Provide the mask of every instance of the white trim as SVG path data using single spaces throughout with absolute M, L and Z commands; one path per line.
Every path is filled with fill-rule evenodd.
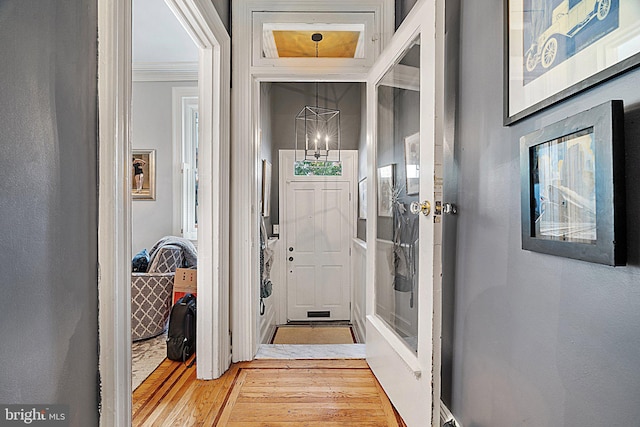
M 132 81 L 137 82 L 168 81 L 198 81 L 198 62 L 192 62 L 143 63 L 133 63 L 132 70 Z
M 183 135 L 184 129 L 183 102 L 185 102 L 185 98 L 194 98 L 197 105 L 199 92 L 198 87 L 184 87 L 180 86 L 172 88 L 172 119 L 173 141 L 173 164 L 172 168 L 173 176 L 173 203 L 173 211 L 172 234 L 178 236 L 182 235 L 183 223 L 182 219 L 183 211 L 182 195 L 183 191 L 183 175 L 182 171 L 183 155 Z
M 200 48 L 199 69 L 200 162 L 199 166 L 200 220 L 198 231 L 198 291 L 197 344 L 198 352 L 197 375 L 198 379 L 212 379 L 220 377 L 230 364 L 229 319 L 228 225 L 229 221 L 228 203 L 229 197 L 229 137 L 230 63 L 230 38 L 212 3 L 206 0 L 164 0 Z
M 367 334 L 371 334 L 372 330 L 384 337 L 384 341 L 390 344 L 389 346 L 397 356 L 400 363 L 410 370 L 416 378 L 420 378 L 423 374 L 424 369 L 423 368 L 418 361 L 415 354 L 399 336 L 391 331 L 385 321 L 376 315 L 367 315 Z M 376 356 L 375 352 L 372 352 L 374 357 Z M 369 351 L 367 351 L 367 355 L 370 355 Z M 408 402 L 409 404 L 413 404 L 413 402 Z M 377 372 L 374 367 L 374 372 Z
M 98 173 L 99 185 L 98 208 L 98 257 L 99 269 L 98 282 L 99 304 L 99 367 L 101 386 L 100 426 L 128 426 L 131 421 L 131 311 L 130 283 L 131 255 L 130 148 L 131 74 L 131 0 L 98 0 L 98 110 L 99 156 Z
M 258 306 L 250 285 L 259 275 L 255 241 L 257 237 L 255 233 L 256 228 L 253 223 L 257 221 L 257 201 L 253 193 L 256 189 L 258 180 L 256 164 L 255 139 L 252 135 L 253 127 L 252 120 L 253 82 L 249 72 L 250 58 L 249 45 L 251 40 L 247 35 L 251 28 L 246 22 L 249 9 L 247 2 L 236 0 L 233 4 L 234 49 L 232 59 L 234 89 L 232 95 L 232 148 L 231 210 L 234 220 L 231 225 L 231 259 L 232 301 L 231 322 L 233 351 L 232 356 L 233 361 L 251 360 L 255 354 L 257 337 L 255 312 Z
M 233 0 L 233 25 L 234 30 L 233 75 L 234 86 L 232 104 L 232 179 L 231 206 L 233 218 L 231 233 L 231 272 L 233 293 L 232 306 L 233 361 L 252 360 L 257 350 L 257 325 L 258 303 L 256 282 L 259 275 L 257 244 L 258 180 L 257 158 L 259 115 L 259 81 L 366 81 L 367 69 L 362 67 L 339 69 L 307 69 L 276 67 L 252 68 L 252 11 L 320 11 L 351 10 L 355 11 L 374 10 L 381 34 L 376 36 L 380 51 L 394 31 L 394 2 L 390 0 L 330 0 L 319 2 L 312 0 Z
M 352 314 L 351 316 L 354 332 L 358 343 L 364 343 L 366 336 L 365 330 L 366 320 L 366 300 L 363 299 L 364 306 L 360 304 L 359 295 L 365 296 L 366 290 L 366 260 L 367 242 L 356 237 L 352 239 L 352 273 L 353 277 L 352 282 Z

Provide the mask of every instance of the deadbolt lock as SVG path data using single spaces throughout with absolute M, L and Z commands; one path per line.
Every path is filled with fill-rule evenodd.
M 440 201 L 436 201 L 435 211 L 434 213 L 435 215 L 448 214 L 453 215 L 457 214 L 457 207 L 455 204 L 451 203 L 443 203 Z

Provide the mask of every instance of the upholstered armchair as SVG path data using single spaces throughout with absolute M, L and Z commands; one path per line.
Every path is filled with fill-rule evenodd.
M 132 307 L 132 340 L 135 341 L 150 338 L 158 335 L 165 331 L 172 304 L 172 294 L 174 278 L 176 269 L 182 266 L 184 256 L 182 248 L 172 245 L 166 245 L 159 248 L 157 253 L 153 258 L 146 273 L 132 273 L 131 291 Z

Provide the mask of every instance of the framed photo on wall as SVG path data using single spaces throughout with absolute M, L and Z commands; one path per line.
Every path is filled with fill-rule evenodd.
M 359 193 L 358 191 L 359 199 L 359 219 L 367 219 L 367 181 L 366 177 L 359 181 Z
M 266 160 L 261 161 L 263 165 L 262 176 L 262 217 L 270 217 L 270 202 L 271 192 L 272 166 L 270 162 Z
M 504 95 L 504 124 L 509 125 L 555 103 L 630 69 L 640 65 L 640 32 L 637 25 L 640 20 L 640 3 L 636 0 L 505 0 Z
M 404 142 L 405 146 L 405 163 L 406 185 L 406 195 L 414 195 L 419 193 L 420 177 L 420 142 L 419 133 L 415 133 L 405 138 Z
M 623 108 L 622 101 L 610 101 L 524 136 L 520 142 L 521 180 L 522 249 L 610 265 L 624 265 L 626 261 L 625 219 L 624 150 Z
M 378 216 L 385 217 L 393 217 L 393 199 L 392 201 L 394 182 L 394 164 L 383 166 L 378 168 L 378 180 L 377 184 L 378 192 L 377 196 L 378 204 Z
M 135 149 L 132 152 L 132 171 L 131 194 L 133 200 L 156 200 L 156 150 L 152 149 L 145 150 Z

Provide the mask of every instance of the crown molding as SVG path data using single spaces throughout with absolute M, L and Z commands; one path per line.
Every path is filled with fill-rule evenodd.
M 163 81 L 198 81 L 198 62 L 139 62 L 132 65 L 132 82 Z

